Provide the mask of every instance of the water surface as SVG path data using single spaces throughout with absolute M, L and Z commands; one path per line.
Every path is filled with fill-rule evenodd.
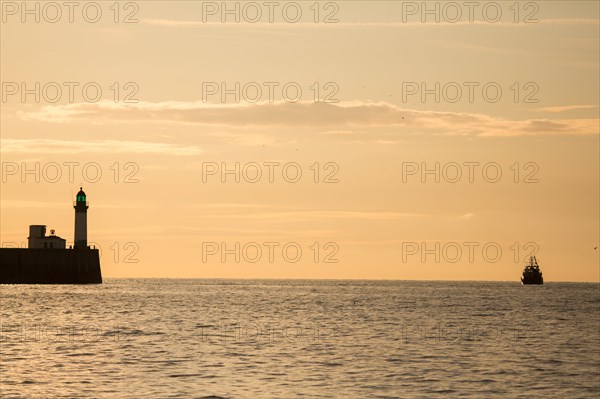
M 0 397 L 5 398 L 176 398 L 573 398 L 598 398 L 600 394 L 600 284 L 548 283 L 542 286 L 522 286 L 516 283 L 450 282 L 235 280 L 192 280 L 124 279 L 107 281 L 100 286 L 0 286 Z

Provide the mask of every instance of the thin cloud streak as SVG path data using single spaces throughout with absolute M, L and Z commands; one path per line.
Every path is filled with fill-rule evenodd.
M 292 212 L 267 212 L 261 213 L 217 214 L 211 215 L 216 218 L 230 217 L 236 219 L 248 219 L 269 220 L 289 222 L 291 220 L 303 221 L 309 219 L 347 219 L 356 220 L 360 219 L 369 220 L 395 220 L 407 218 L 424 217 L 431 216 L 425 214 L 400 212 L 354 211 L 296 211 Z
M 58 140 L 52 139 L 2 139 L 0 152 L 4 154 L 13 153 L 31 153 L 54 154 L 76 154 L 88 152 L 109 154 L 120 153 L 155 154 L 170 155 L 198 155 L 201 151 L 198 147 L 188 146 L 178 146 L 165 143 L 134 141 L 123 141 L 113 140 L 91 141 Z
M 559 106 L 549 107 L 539 108 L 538 111 L 545 112 L 557 113 L 575 110 L 591 109 L 595 109 L 599 107 L 595 105 L 568 105 L 566 106 Z
M 292 220 L 304 221 L 308 219 L 349 219 L 354 220 L 358 219 L 369 220 L 394 220 L 408 218 L 430 217 L 434 215 L 415 213 L 398 212 L 362 211 L 346 211 L 332 210 L 320 211 L 310 210 L 259 212 L 249 212 L 249 208 L 263 208 L 266 206 L 250 204 L 201 204 L 198 208 L 205 208 L 206 213 L 199 212 L 203 219 L 209 218 L 224 219 L 248 219 L 267 220 L 281 222 L 288 222 Z M 64 208 L 64 202 L 53 202 L 22 200 L 2 200 L 2 208 Z M 109 204 L 97 204 L 96 208 L 118 209 L 125 208 L 122 204 Z M 152 206 L 147 209 L 159 209 L 155 206 Z M 239 212 L 232 212 L 231 209 L 237 209 Z M 217 211 L 218 208 L 222 208 L 222 211 Z
M 223 22 L 213 21 L 204 22 L 197 20 L 151 19 L 141 19 L 142 25 L 165 27 L 182 28 L 205 27 L 240 28 L 279 29 L 331 29 L 342 28 L 346 29 L 359 28 L 421 28 L 463 26 L 513 27 L 517 28 L 526 27 L 532 27 L 541 25 L 560 26 L 596 26 L 600 25 L 600 21 L 596 19 L 586 18 L 573 18 L 541 19 L 537 22 L 533 23 L 515 23 L 512 21 L 500 21 L 495 23 L 479 20 L 474 21 L 464 20 L 454 22 L 444 21 L 436 22 L 430 21 L 426 22 L 414 21 L 400 22 L 402 21 L 388 22 L 359 22 L 316 23 L 304 22 L 295 23 L 279 22 L 241 22 L 237 23 L 232 21 Z

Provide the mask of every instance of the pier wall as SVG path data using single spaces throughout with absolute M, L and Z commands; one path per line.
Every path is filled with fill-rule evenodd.
M 42 249 L 0 248 L 0 284 L 98 284 L 102 283 L 99 255 L 99 249 Z

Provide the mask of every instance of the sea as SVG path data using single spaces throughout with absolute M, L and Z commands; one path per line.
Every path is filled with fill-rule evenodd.
M 480 282 L 309 280 L 107 279 L 102 285 L 0 285 L 0 398 L 279 398 L 600 398 L 600 283 L 547 283 L 542 286 L 524 286 L 514 282 Z

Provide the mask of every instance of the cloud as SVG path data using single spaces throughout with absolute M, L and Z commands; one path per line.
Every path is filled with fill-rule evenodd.
M 308 127 L 339 131 L 346 131 L 358 127 L 371 127 L 400 128 L 414 132 L 430 132 L 453 135 L 496 136 L 557 135 L 597 135 L 599 130 L 599 119 L 541 119 L 509 120 L 478 113 L 452 112 L 407 109 L 385 102 L 353 101 L 335 104 L 309 102 L 288 103 L 284 101 L 249 104 L 209 104 L 198 101 L 188 102 L 141 102 L 134 104 L 126 104 L 104 101 L 96 103 L 76 103 L 64 105 L 47 105 L 36 111 L 18 113 L 21 118 L 60 123 L 75 122 L 116 123 L 152 123 L 183 124 L 245 128 L 291 128 Z M 195 147 L 177 147 L 160 143 L 143 143 L 136 151 L 179 153 L 188 153 L 198 151 Z M 115 145 L 133 149 L 138 147 L 136 142 L 124 142 L 114 141 Z M 95 146 L 108 150 L 109 146 L 97 142 Z
M 138 153 L 172 155 L 196 155 L 202 151 L 197 147 L 189 146 L 177 146 L 172 144 L 152 142 L 107 140 L 97 141 L 82 141 L 47 139 L 1 139 L 0 152 L 4 154 L 13 153 L 68 154 L 89 153 L 105 153 L 109 154 L 122 153 Z
M 538 111 L 545 112 L 557 113 L 574 110 L 587 109 L 595 109 L 599 107 L 595 105 L 569 105 L 567 106 L 559 106 L 549 107 L 539 108 Z

